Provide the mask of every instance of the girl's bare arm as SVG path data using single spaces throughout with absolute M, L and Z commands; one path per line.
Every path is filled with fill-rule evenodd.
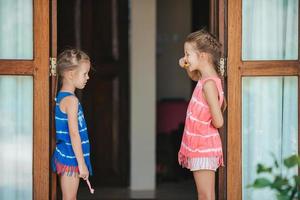
M 78 99 L 74 96 L 68 96 L 70 97 L 66 97 L 65 106 L 66 104 L 65 109 L 68 116 L 68 124 L 72 147 L 76 157 L 78 164 L 79 169 L 80 177 L 87 179 L 89 175 L 89 173 L 86 165 L 85 162 L 83 154 L 81 142 L 82 142 L 79 134 L 78 125 Z
M 220 128 L 222 127 L 224 122 L 222 112 L 219 103 L 218 91 L 215 82 L 212 80 L 207 80 L 204 84 L 203 88 L 204 94 L 204 96 L 209 106 L 212 117 L 212 123 L 215 128 Z

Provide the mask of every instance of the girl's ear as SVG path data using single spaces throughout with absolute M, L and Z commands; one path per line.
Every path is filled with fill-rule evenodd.
M 208 53 L 204 52 L 200 52 L 201 56 L 201 57 L 199 58 L 204 59 L 206 60 L 210 58 L 210 55 Z
M 74 70 L 68 70 L 64 72 L 64 77 L 69 80 L 71 80 L 73 78 L 74 74 Z
M 201 59 L 205 58 L 205 53 L 203 52 L 198 52 L 199 59 Z

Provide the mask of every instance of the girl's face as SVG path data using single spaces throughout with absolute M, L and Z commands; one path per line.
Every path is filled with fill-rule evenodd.
M 83 89 L 85 86 L 89 78 L 89 76 L 88 74 L 90 70 L 90 62 L 88 61 L 80 61 L 79 64 L 78 68 L 76 68 L 73 72 L 73 76 L 72 81 L 75 87 L 75 88 L 79 89 Z
M 193 44 L 191 43 L 186 42 L 184 45 L 185 62 L 187 62 L 189 66 L 188 67 L 189 71 L 199 70 L 200 58 L 200 52 L 196 50 Z

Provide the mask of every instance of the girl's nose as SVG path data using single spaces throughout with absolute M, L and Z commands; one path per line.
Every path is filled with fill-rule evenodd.
M 185 63 L 186 62 L 188 62 L 188 59 L 186 55 L 184 58 Z

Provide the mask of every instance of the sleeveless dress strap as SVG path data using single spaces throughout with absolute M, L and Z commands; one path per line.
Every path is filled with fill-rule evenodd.
M 209 80 L 214 80 L 212 81 L 216 82 L 216 80 L 220 80 L 220 78 L 216 76 L 212 76 L 210 77 L 206 77 L 208 78 L 201 79 L 202 84 L 203 84 Z
M 60 91 L 55 99 L 56 103 L 58 103 L 59 104 L 62 99 L 68 96 L 74 96 L 74 94 L 70 92 L 64 92 Z

